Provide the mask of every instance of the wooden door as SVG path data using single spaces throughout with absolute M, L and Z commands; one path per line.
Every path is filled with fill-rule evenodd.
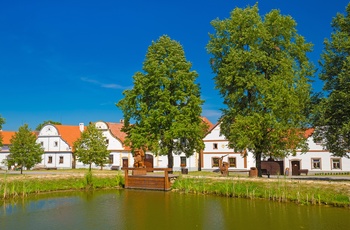
M 145 154 L 144 165 L 145 163 L 146 169 L 149 168 L 153 168 L 153 155 L 149 154 Z M 147 171 L 149 171 L 148 169 Z M 150 171 L 152 171 L 151 169 Z
M 300 175 L 299 173 L 300 165 L 300 161 L 293 161 L 291 162 L 292 166 L 292 175 Z
M 122 161 L 123 167 L 127 168 L 128 166 L 128 158 L 123 158 Z

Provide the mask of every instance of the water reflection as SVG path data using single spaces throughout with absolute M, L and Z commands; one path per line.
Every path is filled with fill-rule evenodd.
M 15 229 L 135 229 L 269 229 L 349 229 L 350 223 L 349 215 L 350 209 L 311 206 L 300 206 L 292 204 L 284 204 L 259 200 L 237 199 L 200 195 L 182 194 L 170 192 L 142 191 L 138 190 L 111 190 L 105 191 L 62 193 L 46 194 L 10 203 L 4 203 L 0 208 L 0 230 Z

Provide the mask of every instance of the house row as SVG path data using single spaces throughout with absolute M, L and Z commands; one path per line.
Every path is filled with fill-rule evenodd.
M 309 148 L 308 152 L 304 153 L 298 150 L 296 156 L 289 156 L 282 159 L 262 159 L 262 169 L 264 169 L 271 174 L 280 175 L 300 175 L 301 172 L 305 172 L 311 175 L 328 173 L 329 174 L 337 174 L 350 173 L 350 159 L 346 157 L 338 157 L 332 156 L 331 152 L 323 148 L 322 143 L 317 143 L 314 141 L 312 136 L 314 129 L 312 128 L 306 130 L 305 135 Z M 254 156 L 251 152 L 244 153 L 240 152 L 236 152 L 232 149 L 228 147 L 228 142 L 224 136 L 220 134 L 220 124 L 216 124 L 207 134 L 204 138 L 205 148 L 201 155 L 201 163 L 200 168 L 203 170 L 211 170 L 218 168 L 219 160 L 222 156 L 224 161 L 229 162 L 229 171 L 241 171 L 248 170 L 256 165 Z
M 84 123 L 81 123 L 76 126 L 48 124 L 42 127 L 41 131 L 34 132 L 37 137 L 37 142 L 43 147 L 44 151 L 42 158 L 42 162 L 36 166 L 36 168 L 57 169 L 70 169 L 74 167 L 77 168 L 88 168 L 88 165 L 84 165 L 81 161 L 74 162 L 73 157 L 73 144 L 81 135 L 81 134 L 85 129 Z M 126 134 L 121 131 L 123 124 L 122 120 L 118 123 L 99 121 L 94 123 L 97 128 L 101 130 L 108 144 L 107 148 L 110 152 L 109 161 L 104 168 L 107 169 L 118 169 L 122 167 L 132 167 L 134 162 L 133 154 L 129 146 L 124 145 Z M 187 159 L 184 153 L 179 155 L 174 155 L 174 170 L 177 171 L 181 170 L 181 167 L 189 167 L 189 170 L 198 170 L 198 163 L 199 153 L 193 154 L 195 155 Z M 7 169 L 6 161 L 7 157 L 10 153 L 10 141 L 15 132 L 11 131 L 0 131 L 3 138 L 3 145 L 0 149 L 0 169 Z M 167 156 L 156 156 L 150 152 L 146 152 L 145 161 L 146 167 L 163 168 L 167 167 Z M 213 125 L 206 118 L 202 118 L 204 122 L 208 122 L 209 127 Z M 92 167 L 99 168 L 98 166 L 94 165 Z
M 246 153 L 236 152 L 228 147 L 228 142 L 224 136 L 220 134 L 220 124 L 213 125 L 208 119 L 202 118 L 209 126 L 208 132 L 203 139 L 205 146 L 204 150 L 188 158 L 183 153 L 179 155 L 174 155 L 174 171 L 180 171 L 182 167 L 192 171 L 202 170 L 205 171 L 211 171 L 219 169 L 219 160 L 221 159 L 229 164 L 229 171 L 246 172 L 255 166 L 255 160 L 253 154 L 249 152 Z M 339 173 L 350 172 L 350 159 L 343 157 L 333 157 L 329 151 L 323 149 L 321 143 L 315 143 L 311 137 L 313 129 L 308 129 L 305 134 L 308 139 L 309 151 L 303 154 L 299 151 L 295 156 L 291 156 L 281 159 L 263 159 L 262 164 L 262 168 L 272 174 L 279 174 L 298 175 L 306 170 L 309 174 L 328 173 Z M 78 161 L 74 163 L 72 154 L 73 143 L 78 139 L 85 128 L 83 122 L 76 126 L 47 124 L 40 131 L 35 133 L 37 136 L 37 143 L 41 144 L 45 152 L 42 157 L 42 161 L 37 167 L 61 169 L 71 169 L 75 163 L 75 168 L 87 168 L 88 166 Z M 97 128 L 101 130 L 106 139 L 110 153 L 109 159 L 109 163 L 105 165 L 105 169 L 118 169 L 122 167 L 132 167 L 134 160 L 130 147 L 124 145 L 126 134 L 121 130 L 123 126 L 123 120 L 117 123 L 100 121 L 94 123 Z M 0 131 L 3 137 L 3 146 L 0 152 L 0 168 L 6 168 L 6 159 L 9 154 L 10 139 L 16 133 L 9 131 Z M 168 166 L 167 156 L 157 156 L 150 152 L 146 152 L 145 159 L 145 167 L 163 168 Z

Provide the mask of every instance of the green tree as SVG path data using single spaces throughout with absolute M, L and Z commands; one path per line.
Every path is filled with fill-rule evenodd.
M 0 132 L 2 129 L 2 125 L 5 124 L 5 120 L 1 115 L 0 113 Z M 0 147 L 2 147 L 3 143 L 2 145 L 3 138 L 1 132 L 0 133 Z
M 82 134 L 80 138 L 73 143 L 74 149 L 74 153 L 78 160 L 85 164 L 89 164 L 89 171 L 91 171 L 91 167 L 92 163 L 94 163 L 102 168 L 108 161 L 110 151 L 106 149 L 108 145 L 106 139 L 103 135 L 101 131 L 95 127 L 95 126 L 92 122 Z
M 199 152 L 205 147 L 202 139 L 206 129 L 206 125 L 202 121 L 200 116 L 202 111 L 201 106 L 203 102 L 200 97 L 200 90 L 199 85 L 194 82 L 198 75 L 195 71 L 191 71 L 192 64 L 186 60 L 184 51 L 181 45 L 176 41 L 172 40 L 167 36 L 161 36 L 158 40 L 149 46 L 143 66 L 143 72 L 138 72 L 133 76 L 134 86 L 132 90 L 127 90 L 123 92 L 124 98 L 118 102 L 117 106 L 123 111 L 125 121 L 123 131 L 127 133 L 126 144 L 135 149 L 151 150 L 155 155 L 166 155 L 168 159 L 168 167 L 173 168 L 173 153 L 178 154 L 183 152 L 188 156 L 193 155 L 195 150 Z M 136 122 L 131 126 L 130 121 Z
M 350 4 L 348 4 L 346 8 L 346 15 L 338 13 L 332 21 L 333 32 L 331 35 L 331 39 L 325 39 L 324 43 L 325 47 L 321 57 L 320 65 L 322 66 L 319 78 L 325 82 L 323 90 L 324 90 L 328 97 L 321 100 L 318 109 L 318 116 L 315 123 L 316 127 L 314 134 L 315 141 L 322 141 L 324 147 L 330 151 L 333 155 L 342 157 L 345 156 L 349 157 L 350 141 L 350 83 Z
M 223 113 L 221 120 L 221 132 L 229 140 L 229 146 L 237 151 L 243 151 L 247 149 L 254 154 L 259 177 L 261 174 L 261 157 L 283 157 L 289 154 L 295 154 L 297 149 L 301 148 L 305 151 L 307 146 L 303 131 L 308 124 L 307 111 L 309 109 L 311 88 L 309 79 L 314 73 L 313 65 L 309 62 L 306 53 L 311 50 L 312 44 L 306 43 L 303 37 L 297 34 L 295 21 L 289 16 L 282 16 L 278 10 L 273 10 L 261 18 L 257 4 L 252 7 L 233 9 L 230 18 L 223 20 L 215 19 L 211 23 L 215 30 L 215 34 L 210 34 L 210 40 L 207 46 L 207 50 L 212 56 L 210 63 L 215 76 L 216 87 L 224 99 L 226 108 L 222 109 Z
M 54 121 L 50 120 L 46 121 L 45 121 L 39 124 L 38 125 L 35 130 L 38 131 L 40 131 L 45 125 L 50 124 L 57 125 L 61 125 L 61 123 L 59 122 Z
M 32 168 L 36 164 L 42 162 L 42 155 L 44 154 L 44 150 L 40 144 L 36 142 L 37 137 L 30 129 L 27 124 L 25 124 L 19 128 L 18 132 L 16 132 L 10 141 L 11 144 L 9 149 L 10 153 L 8 157 L 8 165 L 13 165 L 17 164 L 21 169 L 21 175 L 23 172 L 23 167 L 26 167 L 28 169 Z

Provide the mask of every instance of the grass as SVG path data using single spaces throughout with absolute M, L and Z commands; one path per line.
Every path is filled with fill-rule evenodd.
M 221 177 L 219 173 L 213 172 L 197 171 L 199 172 L 191 172 L 187 175 L 181 175 L 180 172 L 173 172 L 179 176 L 172 185 L 173 191 L 189 193 L 204 194 L 210 194 L 228 197 L 237 197 L 251 199 L 264 199 L 279 202 L 292 202 L 304 205 L 326 205 L 350 208 L 350 182 L 312 181 L 292 180 L 286 177 L 281 176 L 276 179 L 258 178 L 249 178 L 244 174 L 232 174 L 228 177 Z M 119 171 L 103 170 L 92 170 L 92 175 L 88 175 L 88 170 L 82 169 L 74 170 L 60 170 L 53 172 L 49 172 L 45 171 L 45 174 L 31 174 L 24 172 L 24 175 L 16 174 L 0 174 L 0 200 L 19 198 L 32 194 L 43 193 L 64 190 L 82 190 L 112 188 L 121 188 L 124 184 L 124 179 L 123 172 Z
M 103 172 L 94 171 L 91 175 L 87 170 L 82 170 L 71 174 L 63 174 L 56 177 L 51 176 L 47 177 L 40 177 L 26 174 L 22 175 L 4 174 L 0 180 L 0 200 L 10 199 L 20 197 L 24 197 L 30 194 L 34 194 L 64 190 L 86 190 L 90 189 L 113 188 L 119 188 L 123 186 L 124 182 L 124 178 L 120 172 Z
M 211 194 L 228 197 L 236 197 L 252 199 L 265 199 L 280 202 L 292 202 L 304 205 L 327 205 L 339 207 L 350 207 L 350 186 L 348 182 L 339 184 L 339 182 L 322 182 L 309 183 L 296 180 L 292 180 L 282 177 L 275 179 L 259 179 L 233 177 L 225 178 L 191 177 L 186 177 L 180 176 L 173 185 L 173 189 L 187 193 L 207 194 Z

